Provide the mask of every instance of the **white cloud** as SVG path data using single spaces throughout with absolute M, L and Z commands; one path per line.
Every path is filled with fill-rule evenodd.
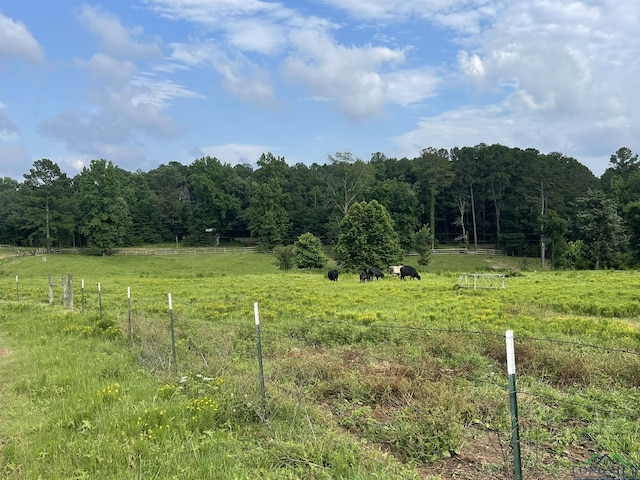
M 397 147 L 396 154 L 399 158 L 405 156 L 410 158 L 417 155 L 425 147 L 443 148 L 448 149 L 455 147 L 471 146 L 481 143 L 493 144 L 497 143 L 516 146 L 517 140 L 516 131 L 525 126 L 517 125 L 516 119 L 511 115 L 506 114 L 502 108 L 496 105 L 487 107 L 468 107 L 450 111 L 433 117 L 426 117 L 420 120 L 415 129 L 392 138 Z
M 423 69 L 401 70 L 387 74 L 383 76 L 387 83 L 387 91 L 386 95 L 388 100 L 403 106 L 421 102 L 427 98 L 435 96 L 442 80 L 428 68 Z
M 270 105 L 274 104 L 273 81 L 269 72 L 250 60 L 247 56 L 237 53 L 235 59 L 231 59 L 224 51 L 211 42 L 189 44 L 171 44 L 172 51 L 171 58 L 174 61 L 184 62 L 188 67 L 199 67 L 208 66 L 220 75 L 223 87 L 235 96 L 246 101 L 255 102 L 261 105 Z
M 245 144 L 225 144 L 223 145 L 211 146 L 199 148 L 194 148 L 191 153 L 199 157 L 208 156 L 217 158 L 221 163 L 225 163 L 233 165 L 240 164 L 247 164 L 256 165 L 257 161 L 263 153 L 276 151 L 278 149 L 273 146 Z
M 135 37 L 142 35 L 143 31 L 142 27 L 125 28 L 114 15 L 104 12 L 95 7 L 84 5 L 77 17 L 79 21 L 83 24 L 93 33 L 100 37 L 102 41 L 102 50 L 108 54 L 116 57 L 125 58 L 140 58 L 152 56 L 160 56 L 162 53 L 160 46 L 156 40 L 147 43 L 136 41 Z
M 386 66 L 404 61 L 404 51 L 384 47 L 346 47 L 338 44 L 327 34 L 316 31 L 296 31 L 289 36 L 295 49 L 283 63 L 283 73 L 290 81 L 303 84 L 314 95 L 333 99 L 341 111 L 354 120 L 361 120 L 380 112 L 388 100 L 388 84 L 380 70 Z M 391 80 L 399 81 L 399 77 Z
M 44 54 L 40 45 L 23 23 L 14 21 L 14 20 L 0 13 L 0 59 L 14 57 L 23 58 L 34 61 L 42 61 L 44 58 Z
M 329 32 L 339 27 L 328 20 L 309 15 L 304 15 L 277 2 L 225 0 L 150 0 L 146 3 L 154 11 L 172 20 L 186 20 L 205 27 L 210 33 L 204 40 L 201 34 L 190 44 L 172 42 L 171 62 L 181 62 L 188 67 L 207 66 L 213 68 L 222 78 L 223 87 L 238 98 L 263 105 L 273 105 L 275 101 L 274 69 L 278 67 L 281 73 L 290 83 L 302 86 L 308 93 L 307 98 L 312 97 L 333 101 L 338 110 L 356 122 L 380 114 L 389 102 L 405 105 L 420 102 L 434 95 L 439 81 L 433 71 L 423 66 L 402 69 L 401 65 L 405 60 L 406 50 L 370 45 L 341 45 Z
M 428 1 L 420 0 L 322 0 L 327 4 L 344 11 L 349 15 L 358 19 L 385 21 L 399 21 L 415 17 L 441 27 L 447 28 L 464 34 L 480 32 L 482 24 L 494 18 L 501 3 L 501 0 L 432 0 Z
M 246 19 L 234 22 L 227 27 L 227 38 L 230 44 L 242 51 L 251 51 L 266 54 L 274 53 L 282 50 L 286 44 L 286 37 L 282 27 L 274 23 L 266 21 L 262 19 Z
M 76 65 L 86 70 L 94 77 L 100 80 L 104 83 L 115 84 L 126 84 L 137 69 L 134 63 L 128 60 L 118 60 L 108 56 L 103 53 L 95 53 L 88 61 L 79 59 L 75 60 Z
M 131 99 L 131 104 L 135 107 L 146 104 L 151 105 L 160 110 L 167 108 L 172 101 L 177 98 L 196 98 L 200 99 L 204 98 L 202 95 L 198 94 L 171 80 L 158 80 L 140 75 L 132 78 L 131 84 L 135 88 L 135 92 Z
M 234 60 L 222 58 L 214 65 L 214 69 L 223 77 L 223 87 L 239 98 L 250 101 L 255 101 L 265 105 L 273 103 L 273 85 L 269 73 L 244 57 Z
M 174 20 L 184 20 L 195 23 L 206 24 L 213 27 L 217 27 L 229 21 L 229 19 L 256 16 L 281 18 L 288 16 L 291 11 L 278 2 L 267 2 L 259 0 L 146 0 L 146 4 L 154 11 L 167 18 Z
M 175 62 L 180 62 L 190 67 L 194 67 L 212 63 L 225 56 L 220 48 L 212 42 L 208 42 L 197 42 L 189 44 L 181 43 L 174 43 L 170 44 L 171 51 L 170 59 Z
M 460 51 L 458 54 L 458 66 L 464 76 L 475 78 L 479 77 L 483 77 L 485 74 L 485 68 L 482 59 L 476 54 L 470 54 L 465 51 Z
M 502 106 L 497 104 L 475 107 L 463 107 L 430 117 L 423 117 L 413 130 L 397 136 L 392 139 L 396 146 L 395 151 L 390 154 L 399 158 L 406 156 L 410 158 L 417 155 L 424 147 L 447 148 L 473 146 L 481 143 L 490 144 L 496 143 L 512 147 L 527 148 L 535 148 L 544 153 L 556 151 L 575 158 L 591 169 L 594 174 L 601 175 L 606 167 L 606 159 L 621 146 L 631 145 L 638 140 L 631 136 L 630 119 L 622 117 L 610 118 L 602 122 L 592 122 L 591 117 L 556 119 L 551 123 L 544 117 L 533 115 L 524 116 L 517 112 L 513 112 L 506 101 Z
M 149 134 L 163 139 L 175 138 L 178 128 L 166 111 L 176 98 L 203 98 L 202 96 L 173 80 L 156 76 L 162 71 L 156 68 L 155 73 L 141 72 L 131 58 L 153 56 L 161 52 L 157 42 L 147 43 L 138 42 L 133 38 L 142 33 L 140 29 L 125 29 L 117 18 L 94 8 L 85 6 L 78 17 L 93 32 L 101 37 L 103 51 L 97 52 L 87 60 L 75 60 L 76 65 L 89 73 L 98 83 L 86 90 L 86 107 L 67 110 L 41 123 L 40 132 L 61 142 L 74 158 L 68 163 L 77 169 L 86 164 L 87 159 L 103 158 L 112 160 L 125 168 L 136 169 L 145 165 L 145 146 L 140 139 Z

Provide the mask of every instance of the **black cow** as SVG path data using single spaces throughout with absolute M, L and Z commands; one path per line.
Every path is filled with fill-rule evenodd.
M 377 280 L 380 278 L 384 278 L 384 274 L 382 272 L 380 268 L 374 267 L 372 267 L 367 270 L 367 273 Z
M 330 270 L 327 275 L 329 280 L 332 281 L 337 281 L 339 276 L 339 272 L 336 270 Z
M 410 266 L 402 266 L 400 270 L 400 277 L 403 281 L 406 277 L 412 278 L 416 278 L 418 280 L 422 279 L 414 267 Z
M 369 272 L 370 271 L 365 271 L 361 273 L 360 274 L 360 281 L 361 283 L 369 281 L 371 281 L 373 277 Z

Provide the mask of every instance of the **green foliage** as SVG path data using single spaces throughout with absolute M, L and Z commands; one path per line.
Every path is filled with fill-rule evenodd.
M 336 245 L 340 233 L 338 224 L 355 202 L 375 200 L 385 207 L 393 222 L 402 249 L 410 251 L 412 236 L 422 222 L 430 223 L 432 246 L 457 242 L 496 245 L 512 255 L 539 257 L 541 245 L 550 246 L 551 263 L 557 268 L 562 266 L 565 242 L 584 239 L 591 268 L 615 268 L 640 263 L 635 232 L 638 222 L 632 205 L 640 200 L 640 165 L 637 154 L 624 147 L 612 154 L 610 167 L 599 180 L 583 164 L 560 153 L 542 154 L 536 150 L 482 144 L 450 150 L 427 147 L 415 158 L 392 159 L 377 151 L 368 163 L 345 151 L 329 156 L 327 164 L 287 164 L 284 158 L 267 153 L 260 156 L 255 169 L 248 164 L 231 166 L 211 157 L 198 158 L 187 166 L 174 161 L 147 172 L 127 172 L 104 160 L 96 160 L 73 179 L 67 178 L 53 161 L 43 159 L 35 162 L 21 184 L 11 179 L 0 179 L 0 243 L 28 247 L 88 247 L 95 252 L 107 252 L 115 247 L 161 242 L 173 245 L 215 245 L 235 242 L 238 238 L 254 236 L 265 251 L 290 243 L 304 233 L 311 233 L 327 244 Z M 618 245 L 617 236 L 601 241 L 599 247 L 586 237 L 583 220 L 575 216 L 577 200 L 590 190 L 601 188 L 607 198 L 615 202 L 617 213 L 633 237 L 631 243 Z
M 593 268 L 617 268 L 623 264 L 623 255 L 628 245 L 628 239 L 625 233 L 622 218 L 618 215 L 616 203 L 599 190 L 588 190 L 585 194 L 577 199 L 577 206 L 576 221 L 584 246 Z
M 337 260 L 343 263 L 347 270 L 358 270 L 373 266 L 383 266 L 392 264 L 402 256 L 397 233 L 394 230 L 392 220 L 384 207 L 374 200 L 373 201 L 355 203 L 349 210 L 340 223 L 340 234 L 336 251 Z
M 276 264 L 280 270 L 287 271 L 291 269 L 295 266 L 295 253 L 293 245 L 288 245 L 284 246 L 278 246 L 274 248 L 273 253 L 276 260 Z
M 203 157 L 192 164 L 190 170 L 191 174 L 188 179 L 192 191 L 193 215 L 189 231 L 189 242 L 193 244 L 216 244 L 216 237 L 227 236 L 234 226 L 241 211 L 241 201 L 235 193 L 239 180 L 232 167 L 227 164 L 223 165 L 217 158 Z M 179 212 L 181 207 L 179 203 L 173 207 Z
M 629 244 L 632 254 L 632 262 L 636 265 L 640 264 L 640 200 L 635 200 L 637 201 L 630 202 L 625 208 L 626 225 L 629 233 Z
M 588 251 L 583 240 L 576 240 L 567 244 L 558 262 L 558 266 L 562 268 L 570 268 L 579 270 L 591 268 L 592 263 Z
M 419 264 L 426 267 L 431 263 L 431 247 L 432 233 L 429 225 L 423 225 L 413 236 L 413 248 L 419 254 L 418 263 Z
M 53 245 L 60 246 L 66 244 L 72 239 L 74 227 L 73 211 L 71 199 L 71 182 L 61 170 L 57 164 L 47 159 L 42 159 L 34 162 L 33 166 L 28 173 L 24 175 L 25 181 L 20 191 L 25 211 L 22 223 L 22 229 L 29 239 L 31 244 L 45 247 L 48 252 Z
M 281 245 L 286 239 L 289 229 L 290 223 L 288 214 L 284 207 L 286 197 L 279 182 L 275 180 L 272 180 L 267 183 L 261 183 L 253 182 L 252 186 L 251 203 L 248 209 L 249 223 L 249 227 L 253 237 L 258 238 L 259 243 L 263 248 L 268 249 Z
M 79 231 L 85 237 L 87 246 L 99 249 L 103 251 L 126 244 L 126 236 L 132 224 L 129 207 L 126 200 L 123 178 L 123 171 L 114 166 L 112 162 L 104 160 L 93 160 L 88 168 L 84 168 L 74 181 L 79 218 Z
M 321 240 L 312 234 L 307 232 L 298 237 L 293 247 L 294 262 L 298 268 L 324 268 L 328 261 L 328 257 L 323 253 Z
M 374 186 L 370 195 L 370 199 L 375 199 L 387 209 L 393 221 L 395 230 L 398 234 L 401 247 L 405 250 L 410 250 L 412 246 L 412 237 L 419 225 L 419 219 L 422 209 L 416 191 L 412 188 L 410 184 L 397 178 L 385 179 Z

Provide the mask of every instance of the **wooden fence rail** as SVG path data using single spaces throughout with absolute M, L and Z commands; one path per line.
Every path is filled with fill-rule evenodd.
M 497 249 L 483 248 L 479 248 L 476 250 L 465 248 L 440 248 L 436 249 L 432 249 L 430 254 L 437 255 L 453 255 L 464 254 L 485 255 L 506 256 L 507 252 Z
M 109 250 L 109 254 L 113 255 L 134 256 L 161 256 L 184 255 L 215 254 L 236 254 L 259 253 L 258 247 L 254 246 L 246 247 L 209 247 L 187 248 L 166 248 L 158 249 L 136 248 L 122 248 Z M 431 250 L 431 254 L 436 255 L 455 255 L 466 254 L 475 255 L 506 256 L 507 252 L 498 249 L 488 248 L 479 248 L 476 250 L 465 248 L 439 248 Z M 82 249 L 55 249 L 50 253 L 81 253 Z M 407 255 L 418 255 L 414 251 Z
M 113 250 L 113 254 L 126 256 L 141 255 L 159 256 L 182 255 L 215 254 L 236 254 L 257 253 L 258 251 L 257 247 L 206 247 L 202 248 L 189 248 L 167 249 L 144 249 L 126 248 Z

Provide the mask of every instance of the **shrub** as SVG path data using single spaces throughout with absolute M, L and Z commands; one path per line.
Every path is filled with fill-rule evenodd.
M 311 233 L 305 233 L 300 235 L 294 245 L 293 252 L 295 264 L 300 268 L 324 268 L 329 258 L 323 253 L 321 241 Z

